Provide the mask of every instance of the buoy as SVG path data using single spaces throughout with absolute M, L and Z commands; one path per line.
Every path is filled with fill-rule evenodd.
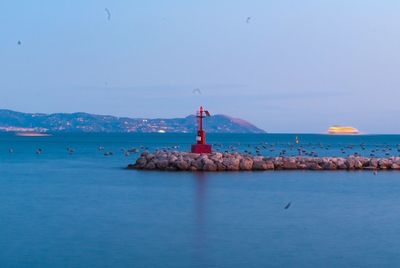
M 295 140 L 296 144 L 299 144 L 299 140 L 297 135 L 296 137 L 296 142 Z

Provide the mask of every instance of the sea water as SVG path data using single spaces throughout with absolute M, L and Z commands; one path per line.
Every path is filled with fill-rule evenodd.
M 206 173 L 141 171 L 125 169 L 127 165 L 134 162 L 142 150 L 188 150 L 194 138 L 192 134 L 70 134 L 45 137 L 19 137 L 3 133 L 0 137 L 0 267 L 7 267 L 386 267 L 400 266 L 400 172 L 392 171 L 380 172 L 376 175 L 368 171 L 283 171 Z M 298 155 L 298 146 L 322 156 L 328 155 L 339 156 L 357 153 L 367 156 L 372 153 L 382 157 L 389 153 L 398 157 L 399 136 L 351 136 L 299 135 L 299 145 L 295 144 L 295 135 L 277 134 L 248 135 L 217 134 L 207 136 L 219 151 L 232 150 L 255 152 L 257 145 L 262 155 L 277 156 L 285 149 L 287 155 Z M 139 153 L 124 154 L 127 149 L 137 148 Z M 69 153 L 66 148 L 73 148 L 75 153 Z M 35 153 L 39 147 L 43 150 L 41 154 Z M 113 152 L 111 156 L 104 156 L 105 152 Z

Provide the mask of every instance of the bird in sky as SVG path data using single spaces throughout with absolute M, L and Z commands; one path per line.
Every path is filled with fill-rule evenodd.
M 17 43 L 19 45 L 21 45 L 22 43 L 19 39 Z
M 251 19 L 251 17 L 247 17 L 246 22 L 247 23 L 249 23 Z
M 198 88 L 194 89 L 193 89 L 192 93 L 194 94 L 198 93 L 197 94 L 201 95 L 202 93 L 200 89 Z
M 111 17 L 111 13 L 109 9 L 107 8 L 104 9 L 107 14 L 107 18 L 110 22 Z
M 284 208 L 285 210 L 289 208 L 291 206 L 291 202 L 289 202 Z

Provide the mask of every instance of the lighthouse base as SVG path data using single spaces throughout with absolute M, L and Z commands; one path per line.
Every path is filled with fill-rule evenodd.
M 212 153 L 212 145 L 208 144 L 193 144 L 191 148 L 191 152 L 194 153 L 202 154 L 203 153 L 208 153 L 206 154 Z

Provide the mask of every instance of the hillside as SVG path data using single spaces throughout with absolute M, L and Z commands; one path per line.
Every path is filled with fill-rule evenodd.
M 192 133 L 196 131 L 196 118 L 193 114 L 184 118 L 163 119 L 133 118 L 109 116 L 110 115 L 100 115 L 85 113 L 74 113 L 70 114 L 66 113 L 45 114 L 33 113 L 35 114 L 17 112 L 9 110 L 0 109 L 0 131 L 12 131 L 17 132 L 26 131 L 49 132 L 118 132 L 122 133 L 133 132 L 158 132 L 179 133 Z M 204 126 L 207 132 L 212 133 L 264 133 L 264 131 L 244 120 L 230 117 L 225 115 L 215 115 L 204 119 Z

